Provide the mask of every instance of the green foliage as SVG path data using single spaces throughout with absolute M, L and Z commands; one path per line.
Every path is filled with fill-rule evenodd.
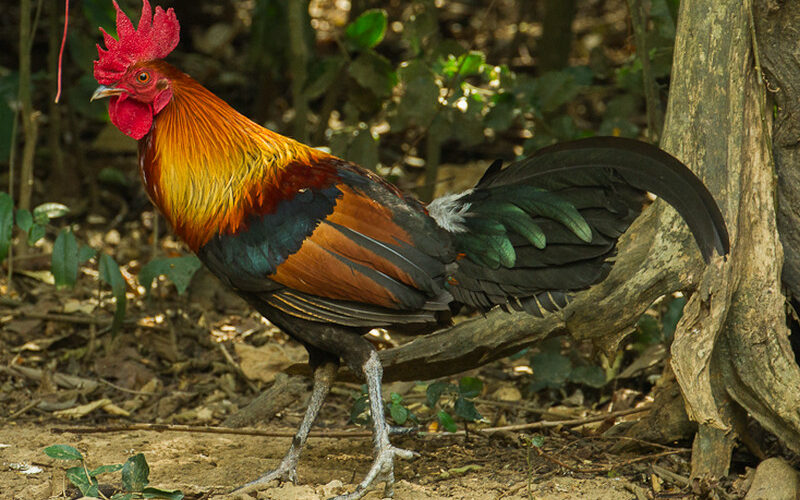
M 14 218 L 13 205 L 13 201 L 10 195 L 4 192 L 0 192 L 0 262 L 4 261 L 8 254 L 8 250 L 11 242 Z
M 112 336 L 116 334 L 121 327 L 125 317 L 126 305 L 126 283 L 115 260 L 109 254 L 101 254 L 98 265 L 100 279 L 111 287 L 116 303 L 115 312 L 111 327 Z
M 202 265 L 198 258 L 194 256 L 183 256 L 185 257 L 157 258 L 152 260 L 142 267 L 138 277 L 140 284 L 146 289 L 146 293 L 149 294 L 151 289 L 153 280 L 159 276 L 164 275 L 174 283 L 179 294 L 183 294 L 187 288 L 191 280 L 195 273 Z
M 683 309 L 687 301 L 686 297 L 680 296 L 665 300 L 662 314 L 660 318 L 650 314 L 646 314 L 640 317 L 637 323 L 637 328 L 632 338 L 632 348 L 640 352 L 655 344 L 664 343 L 668 344 L 671 341 L 678 322 L 683 314 Z
M 66 477 L 84 496 L 93 497 L 100 497 L 98 477 L 100 474 L 111 473 L 121 471 L 121 479 L 123 491 L 115 494 L 110 498 L 113 500 L 154 499 L 180 500 L 185 496 L 178 490 L 165 490 L 148 486 L 149 482 L 149 467 L 143 454 L 140 453 L 128 458 L 124 464 L 102 465 L 90 471 L 87 467 L 83 455 L 74 447 L 67 445 L 53 445 L 44 449 L 44 453 L 51 458 L 59 460 L 79 460 L 81 464 L 66 470 Z
M 369 410 L 369 399 L 366 385 L 362 385 L 360 393 L 356 393 L 354 396 L 354 401 L 351 407 L 349 422 L 359 425 L 367 425 L 371 420 L 368 410 Z
M 480 421 L 483 417 L 476 409 L 473 401 L 481 392 L 483 388 L 483 383 L 480 379 L 473 377 L 462 377 L 457 385 L 447 382 L 440 381 L 430 384 L 426 391 L 426 405 L 433 410 L 437 405 L 441 408 L 437 413 L 437 417 L 442 428 L 449 432 L 455 432 L 457 428 L 454 417 L 446 410 L 452 408 L 453 413 L 462 420 L 468 422 Z M 451 395 L 450 401 L 443 404 L 442 395 Z
M 13 128 L 15 117 L 15 113 L 12 107 L 12 103 L 18 99 L 19 76 L 17 72 L 10 72 L 0 78 L 0 131 L 4 131 L 0 135 L 0 164 L 10 160 L 11 146 L 12 139 L 11 134 Z
M 390 394 L 390 401 L 386 403 L 386 407 L 393 421 L 398 425 L 403 425 L 410 420 L 415 423 L 419 423 L 416 417 L 405 405 L 401 395 L 394 392 Z
M 73 233 L 68 230 L 62 230 L 58 235 L 54 243 L 51 259 L 51 269 L 54 277 L 55 283 L 58 288 L 73 288 L 77 280 L 78 270 L 78 247 L 76 239 Z
M 110 185 L 123 187 L 127 187 L 131 185 L 129 178 L 119 169 L 111 167 L 104 167 L 98 174 L 98 181 Z
M 136 491 L 140 491 L 146 487 L 149 482 L 148 479 L 150 470 L 143 454 L 139 453 L 126 461 L 122 468 L 122 481 L 123 487 L 127 490 Z
M 385 402 L 385 410 L 396 425 L 404 425 L 410 421 L 418 425 L 418 418 L 407 408 L 401 395 L 396 393 L 391 393 L 389 402 Z M 362 385 L 360 392 L 354 395 L 354 402 L 351 407 L 350 416 L 350 422 L 360 425 L 368 425 L 371 421 L 369 402 L 368 390 L 366 385 Z
M 584 385 L 595 388 L 599 388 L 605 385 L 607 381 L 605 372 L 598 366 L 588 364 L 576 357 L 569 357 L 562 354 L 562 339 L 557 337 L 546 340 L 539 345 L 538 352 L 530 356 L 529 363 L 533 373 L 531 382 L 527 389 L 531 392 L 536 392 L 542 389 L 561 389 L 569 382 Z
M 53 445 L 44 449 L 44 453 L 50 457 L 59 460 L 83 460 L 83 456 L 80 451 L 73 447 L 68 445 Z
M 373 48 L 383 40 L 387 27 L 387 23 L 388 17 L 386 11 L 382 9 L 372 9 L 364 12 L 354 21 L 347 26 L 345 31 L 346 39 L 354 50 L 364 50 Z

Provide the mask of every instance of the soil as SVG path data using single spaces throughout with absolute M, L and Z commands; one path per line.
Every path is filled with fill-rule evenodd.
M 224 493 L 276 465 L 289 444 L 289 438 L 265 438 L 249 436 L 152 432 L 143 431 L 109 434 L 55 434 L 49 431 L 54 426 L 25 423 L 6 425 L 0 430 L 0 444 L 9 445 L 0 449 L 0 498 L 27 500 L 52 498 L 65 494 L 73 499 L 77 491 L 68 489 L 62 466 L 44 455 L 41 449 L 54 443 L 68 442 L 80 449 L 87 458 L 89 467 L 119 462 L 136 453 L 144 453 L 150 467 L 150 484 L 165 489 L 179 489 L 189 498 L 225 498 Z M 463 439 L 442 439 L 420 442 L 417 438 L 405 437 L 394 442 L 421 453 L 413 462 L 396 462 L 396 499 L 514 499 L 533 498 L 545 500 L 568 499 L 636 499 L 643 489 L 624 477 L 571 477 L 551 470 L 542 474 L 535 471 L 549 466 L 536 459 L 526 465 L 525 449 L 504 448 L 495 443 L 475 442 L 464 444 Z M 298 470 L 299 484 L 272 485 L 254 498 L 282 500 L 315 500 L 350 491 L 370 466 L 371 446 L 368 438 L 333 439 L 327 438 L 311 438 Z M 11 469 L 9 464 L 24 464 L 41 467 L 42 472 L 26 474 Z M 367 494 L 368 499 L 382 498 L 382 486 Z

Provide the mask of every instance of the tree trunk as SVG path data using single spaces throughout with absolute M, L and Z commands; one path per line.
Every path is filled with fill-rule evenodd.
M 766 106 L 764 86 L 756 67 L 752 48 L 755 44 L 751 2 L 736 0 L 685 0 L 681 5 L 663 147 L 696 169 L 722 205 L 731 235 L 732 250 L 727 262 L 711 265 L 697 292 L 687 305 L 673 344 L 673 367 L 686 399 L 688 412 L 701 426 L 694 448 L 693 477 L 726 475 L 731 445 L 721 442 L 731 440 L 733 403 L 743 406 L 759 423 L 782 439 L 792 449 L 800 451 L 800 372 L 789 347 L 780 277 L 783 252 L 777 233 L 775 207 L 775 173 L 771 155 L 771 114 Z

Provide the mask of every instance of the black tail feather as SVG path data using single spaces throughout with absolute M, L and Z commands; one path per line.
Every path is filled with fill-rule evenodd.
M 537 314 L 564 307 L 570 292 L 587 288 L 605 278 L 612 268 L 617 240 L 647 204 L 646 192 L 652 192 L 674 206 L 687 223 L 705 260 L 709 260 L 715 251 L 722 256 L 729 251 L 729 238 L 723 217 L 715 201 L 700 179 L 678 160 L 654 146 L 634 140 L 612 137 L 598 137 L 560 144 L 542 149 L 528 158 L 515 162 L 502 170 L 495 161 L 473 190 L 462 199 L 472 205 L 464 220 L 469 231 L 454 235 L 455 246 L 465 255 L 450 283 L 454 300 L 486 310 L 495 305 Z M 507 238 L 513 248 L 505 259 L 495 257 L 503 251 L 481 242 L 489 237 L 469 217 L 492 217 L 502 239 Z M 543 248 L 539 239 L 520 233 L 506 222 L 514 207 L 522 207 L 530 218 L 528 226 L 545 235 L 546 243 Z M 536 213 L 538 206 L 525 202 L 524 196 L 536 195 L 531 189 L 545 190 L 555 196 L 543 212 Z M 569 205 L 578 211 L 564 218 L 564 205 Z M 580 229 L 589 226 L 591 239 Z M 474 258 L 483 249 L 484 255 Z
M 554 145 L 539 150 L 531 156 L 484 176 L 478 187 L 487 188 L 508 184 L 540 184 L 540 179 L 554 175 L 592 169 L 611 169 L 635 188 L 656 194 L 678 210 L 691 230 L 706 261 L 710 259 L 715 249 L 720 256 L 728 253 L 730 243 L 724 219 L 716 202 L 703 183 L 681 162 L 661 149 L 643 142 L 619 137 L 594 137 Z

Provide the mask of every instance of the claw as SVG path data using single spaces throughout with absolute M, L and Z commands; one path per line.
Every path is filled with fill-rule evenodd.
M 246 484 L 232 491 L 231 493 L 251 493 L 260 490 L 264 486 L 272 481 L 276 480 L 280 483 L 289 482 L 296 483 L 297 479 L 296 467 L 298 454 L 293 461 L 291 455 L 287 454 L 277 468 L 263 475 L 257 479 Z
M 352 493 L 337 496 L 328 500 L 357 500 L 362 498 L 371 488 L 374 483 L 379 482 L 385 482 L 384 497 L 393 497 L 394 491 L 393 487 L 395 482 L 394 473 L 394 456 L 405 459 L 411 459 L 419 454 L 389 445 L 384 448 L 377 451 L 375 459 L 369 471 L 364 479 L 356 488 Z

